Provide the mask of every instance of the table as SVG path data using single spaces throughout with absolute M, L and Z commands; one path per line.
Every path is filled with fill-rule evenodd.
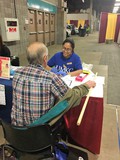
M 78 127 L 77 124 L 77 122 L 78 118 L 83 106 L 85 101 L 85 97 L 83 98 L 82 99 L 79 105 L 74 108 L 72 108 L 66 113 L 64 117 L 66 125 L 66 129 L 70 137 L 76 144 L 77 145 L 87 149 L 91 152 L 95 154 L 99 154 L 100 152 L 101 138 L 102 132 L 103 114 L 103 91 L 104 77 L 98 76 L 95 79 L 96 83 L 96 87 L 92 90 L 87 106 L 81 123 Z M 71 88 L 72 88 L 94 78 L 93 73 L 91 73 L 81 82 L 75 80 L 75 77 L 69 77 L 69 76 L 65 78 L 63 76 L 63 79 L 67 85 Z M 71 79 L 72 83 L 70 86 L 69 84 Z
M 80 126 L 77 126 L 77 122 L 79 115 L 84 103 L 85 99 L 85 98 L 86 97 L 82 98 L 80 105 L 70 109 L 64 116 L 66 127 L 68 134 L 76 144 L 77 145 L 87 149 L 91 152 L 95 154 L 99 154 L 100 153 L 101 137 L 102 132 L 103 114 L 103 98 L 90 97 L 81 123 Z
M 1 118 L 7 122 L 10 123 L 11 121 L 11 115 L 12 101 L 12 80 L 10 79 L 11 80 L 5 79 L 0 79 L 0 84 L 5 85 L 5 92 L 6 102 L 6 106 L 2 105 L 0 105 L 0 118 Z

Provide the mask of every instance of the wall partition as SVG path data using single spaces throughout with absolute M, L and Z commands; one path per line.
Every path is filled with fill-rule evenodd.
M 107 27 L 106 34 L 106 38 L 105 36 L 107 42 L 108 39 L 109 40 L 114 40 L 115 33 L 116 27 L 117 18 L 117 14 L 108 13 Z
M 120 15 L 117 15 L 116 30 L 115 33 L 114 41 L 117 42 L 119 36 L 120 26 Z
M 100 21 L 99 36 L 99 43 L 102 43 L 112 41 L 117 42 L 118 37 L 120 28 L 120 16 L 119 14 L 115 14 L 111 13 L 102 12 L 100 17 Z
M 100 18 L 100 22 L 99 35 L 99 43 L 104 43 L 105 41 L 106 33 L 107 25 L 108 13 L 104 12 L 102 12 Z

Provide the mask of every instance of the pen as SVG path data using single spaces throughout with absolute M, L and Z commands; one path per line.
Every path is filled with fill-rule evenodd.
M 69 86 L 73 83 L 72 82 L 71 80 Z

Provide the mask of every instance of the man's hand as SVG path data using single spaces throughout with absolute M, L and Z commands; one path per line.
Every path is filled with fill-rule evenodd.
M 88 81 L 84 84 L 88 84 L 86 85 L 90 88 L 94 88 L 96 86 L 96 82 L 94 81 L 88 80 L 90 81 Z

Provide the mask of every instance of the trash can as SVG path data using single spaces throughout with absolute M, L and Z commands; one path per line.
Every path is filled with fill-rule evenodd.
M 80 29 L 81 34 L 79 35 L 82 37 L 84 37 L 86 34 L 86 29 Z

